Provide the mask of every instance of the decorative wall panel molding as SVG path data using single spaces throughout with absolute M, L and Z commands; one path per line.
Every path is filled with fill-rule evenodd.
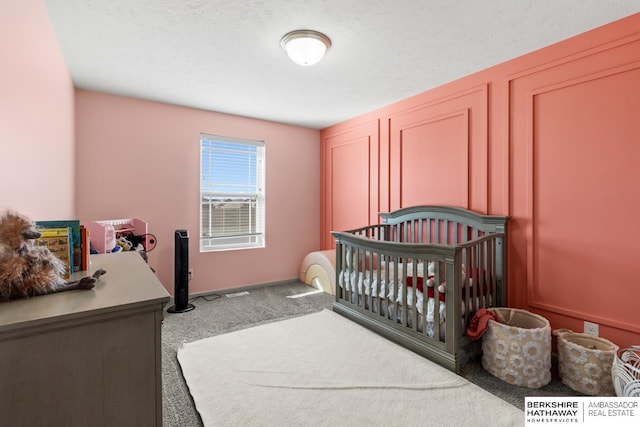
M 442 204 L 459 206 L 486 213 L 488 200 L 488 84 L 483 84 L 447 97 L 428 102 L 420 106 L 403 111 L 390 118 L 390 197 L 392 209 L 419 204 Z
M 526 285 L 526 301 L 528 306 L 579 319 L 584 319 L 630 331 L 640 332 L 640 321 L 634 299 L 623 296 L 635 293 L 640 277 L 635 254 L 640 227 L 637 223 L 637 211 L 640 206 L 640 167 L 640 146 L 636 143 L 640 130 L 640 97 L 628 95 L 640 93 L 640 64 L 639 60 L 640 44 L 637 40 L 632 44 L 626 38 L 619 44 L 607 44 L 608 48 L 572 56 L 571 60 L 531 73 L 523 73 L 511 82 L 511 181 L 514 224 L 517 230 L 512 236 L 512 250 L 516 255 L 510 262 L 510 279 L 522 280 Z
M 429 203 L 427 197 L 433 200 L 439 200 L 436 204 L 469 207 L 469 155 L 471 148 L 469 134 L 469 110 L 466 109 L 440 116 L 427 119 L 405 127 L 401 130 L 398 150 L 400 207 L 404 207 Z
M 330 233 L 334 230 L 344 230 L 359 227 L 377 220 L 379 205 L 379 145 L 378 121 L 374 120 L 348 129 L 342 132 L 326 135 L 322 142 L 322 160 L 321 165 L 324 177 L 323 182 L 323 195 L 321 220 L 323 225 L 321 240 L 323 247 L 333 247 L 334 243 Z

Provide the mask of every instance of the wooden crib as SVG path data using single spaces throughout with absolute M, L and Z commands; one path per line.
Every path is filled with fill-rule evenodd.
M 336 242 L 336 297 L 334 311 L 456 372 L 460 372 L 469 355 L 468 346 L 471 341 L 466 335 L 468 324 L 477 309 L 506 305 L 506 233 L 507 217 L 482 215 L 461 208 L 438 206 L 415 206 L 380 215 L 383 223 L 343 232 L 332 232 Z

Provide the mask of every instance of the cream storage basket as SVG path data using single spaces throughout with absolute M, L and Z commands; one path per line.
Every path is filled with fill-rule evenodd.
M 614 357 L 619 347 L 607 339 L 574 332 L 567 329 L 559 329 L 552 332 L 558 338 L 558 357 L 559 375 L 563 383 L 574 390 L 587 395 L 610 396 L 614 395 L 614 390 L 611 373 Z
M 617 396 L 622 397 L 640 397 L 640 345 L 618 350 L 614 356 L 611 372 L 614 389 Z
M 521 309 L 503 308 L 489 309 L 500 321 L 489 320 L 487 328 L 482 337 L 482 366 L 492 375 L 510 384 L 531 388 L 539 388 L 549 383 L 551 379 L 551 329 L 549 321 L 544 317 Z

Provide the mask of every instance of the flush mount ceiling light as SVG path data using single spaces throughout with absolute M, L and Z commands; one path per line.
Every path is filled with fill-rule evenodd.
M 309 66 L 318 63 L 324 56 L 326 52 L 331 45 L 331 40 L 325 35 L 319 32 L 311 30 L 295 30 L 284 35 L 281 41 L 281 45 L 293 62 L 303 66 Z

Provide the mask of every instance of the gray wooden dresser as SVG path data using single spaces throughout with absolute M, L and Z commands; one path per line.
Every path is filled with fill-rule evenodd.
M 162 426 L 161 331 L 164 305 L 169 301 L 169 294 L 139 254 L 134 252 L 91 256 L 91 269 L 87 272 L 75 273 L 74 278 L 85 276 L 102 267 L 107 271 L 92 290 L 77 290 L 0 303 L 0 426 Z

